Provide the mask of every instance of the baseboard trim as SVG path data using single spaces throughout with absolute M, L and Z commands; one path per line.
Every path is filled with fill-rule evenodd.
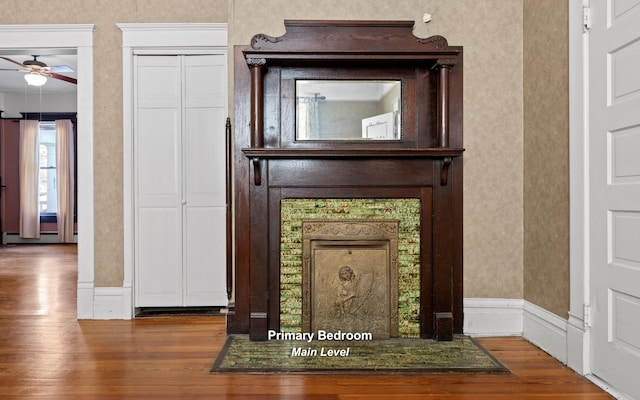
M 568 322 L 547 310 L 525 300 L 516 299 L 465 298 L 464 303 L 464 333 L 474 337 L 493 336 L 522 336 L 563 363 L 567 365 L 568 355 Z
M 567 365 L 575 371 L 583 375 L 588 375 L 590 372 L 590 350 L 589 346 L 590 336 L 590 332 L 585 326 L 584 321 L 581 316 L 569 312 L 569 316 L 567 326 Z
M 584 376 L 589 380 L 613 397 L 618 400 L 634 400 L 633 398 L 629 397 L 613 388 L 612 386 L 598 378 L 597 376 L 590 374 Z
M 464 333 L 468 335 L 476 337 L 499 336 L 522 336 L 523 330 L 523 300 L 519 299 L 501 299 L 479 298 L 465 298 L 463 303 L 464 307 Z
M 473 337 L 504 336 L 522 336 L 562 362 L 567 364 L 567 337 L 568 325 L 567 321 L 548 311 L 532 303 L 519 299 L 464 298 L 464 333 Z M 78 319 L 132 319 L 131 287 L 100 287 L 92 288 L 88 285 L 78 285 Z M 86 306 L 91 303 L 93 307 Z
M 77 288 L 77 318 L 80 320 L 86 319 L 89 320 L 94 318 L 94 289 L 93 282 L 83 282 L 79 281 Z
M 532 303 L 524 300 L 523 309 L 523 337 L 566 365 L 568 358 L 567 354 L 568 340 L 568 322 L 555 314 Z
M 97 287 L 94 289 L 93 304 L 93 319 L 122 319 L 126 320 L 132 318 L 131 301 L 131 291 L 129 288 L 117 287 Z

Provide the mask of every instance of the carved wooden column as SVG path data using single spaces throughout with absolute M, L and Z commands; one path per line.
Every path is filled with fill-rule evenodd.
M 265 294 L 269 290 L 267 264 L 256 260 L 267 260 L 269 252 L 268 241 L 255 239 L 267 237 L 266 229 L 268 216 L 263 211 L 267 209 L 268 195 L 268 187 L 262 183 L 262 164 L 267 161 L 252 156 L 251 161 L 253 168 L 253 185 L 250 189 L 251 204 L 249 209 L 251 230 L 250 235 L 252 244 L 250 252 L 250 279 L 252 283 L 250 291 L 250 340 L 267 340 L 269 299 Z M 251 119 L 250 134 L 251 148 L 264 148 L 264 114 L 263 75 L 266 64 L 265 58 L 246 58 L 250 71 L 251 79 L 250 112 Z
M 455 59 L 438 59 L 436 65 L 438 72 L 438 87 L 437 104 L 438 108 L 437 115 L 437 131 L 438 147 L 445 148 L 449 148 L 449 78 L 451 69 L 455 63 Z
M 251 144 L 252 148 L 264 148 L 264 143 L 263 129 L 264 123 L 263 90 L 263 71 L 266 65 L 266 60 L 263 58 L 247 58 L 247 63 L 249 67 L 251 76 Z M 261 166 L 259 158 L 252 158 L 252 162 L 254 175 L 254 183 L 257 187 L 261 185 Z
M 453 305 L 453 249 L 451 245 L 453 238 L 450 222 L 452 218 L 452 202 L 453 198 L 452 185 L 448 185 L 450 167 L 453 159 L 447 156 L 441 160 L 440 181 L 440 187 L 435 189 L 434 206 L 437 211 L 434 216 L 434 230 L 438 232 L 434 240 L 434 291 L 438 294 L 434 305 L 435 339 L 448 341 L 453 339 L 454 326 Z M 450 148 L 449 135 L 449 109 L 450 93 L 449 86 L 451 70 L 456 61 L 455 59 L 438 59 L 435 66 L 438 73 L 437 111 L 437 146 L 441 148 Z
M 263 70 L 266 64 L 266 60 L 263 58 L 247 58 L 247 63 L 249 67 L 251 75 L 251 145 L 255 148 L 260 148 L 264 146 L 263 129 Z
M 450 71 L 455 63 L 455 59 L 438 59 L 435 67 L 438 72 L 437 112 L 437 146 L 441 148 L 450 148 L 449 135 L 449 89 Z M 449 169 L 451 162 L 451 157 L 445 157 L 442 161 L 440 180 L 440 186 L 446 186 L 448 182 Z

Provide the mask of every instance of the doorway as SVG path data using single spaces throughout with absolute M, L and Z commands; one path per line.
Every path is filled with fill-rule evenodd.
M 77 318 L 82 319 L 93 319 L 94 275 L 93 175 L 93 34 L 94 26 L 90 24 L 81 24 L 68 25 L 0 25 L 0 49 L 11 51 L 26 49 L 73 49 L 77 55 L 77 83 L 78 147 L 78 186 L 83 188 L 78 194 L 78 215 L 89 217 L 78 219 L 78 229 L 81 233 L 78 238 L 78 283 Z
M 134 157 L 134 87 L 135 77 L 134 60 L 137 55 L 200 54 L 207 53 L 220 54 L 227 58 L 227 23 L 181 24 L 162 24 L 124 23 L 116 25 L 122 30 L 123 44 L 123 125 L 124 139 L 123 148 L 124 166 L 123 171 L 124 211 L 124 279 L 122 291 L 123 318 L 130 318 L 134 316 L 135 310 L 136 264 L 135 183 L 133 179 L 135 162 Z
M 226 54 L 209 52 L 201 54 L 136 54 L 134 58 L 134 118 L 133 147 L 135 266 L 134 305 L 136 309 L 162 308 L 227 307 L 227 296 L 225 282 L 226 269 L 225 127 L 227 112 L 227 75 Z

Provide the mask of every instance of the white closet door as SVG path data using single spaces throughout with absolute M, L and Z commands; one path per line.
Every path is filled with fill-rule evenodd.
M 223 306 L 227 304 L 225 277 L 226 271 L 225 121 L 227 112 L 227 78 L 226 55 L 175 55 L 163 56 L 139 55 L 135 57 L 135 91 L 136 123 L 134 136 L 136 200 L 136 276 L 136 307 Z
M 187 306 L 227 305 L 225 277 L 226 272 L 225 187 L 225 125 L 227 101 L 226 56 L 222 55 L 184 56 L 184 128 L 183 132 L 184 158 L 184 191 L 186 200 L 184 214 L 184 246 L 185 250 L 184 299 Z
M 181 135 L 182 115 L 181 71 L 178 56 L 141 56 L 136 58 L 135 94 L 136 120 L 134 139 L 136 202 L 136 233 L 135 237 L 136 269 L 136 307 L 174 306 L 182 304 L 182 209 L 181 164 L 182 142 Z

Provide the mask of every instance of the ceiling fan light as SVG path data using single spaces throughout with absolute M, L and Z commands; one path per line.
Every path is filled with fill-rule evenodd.
M 35 73 L 32 72 L 25 75 L 24 77 L 28 85 L 35 86 L 40 86 L 44 85 L 47 81 L 47 77 L 46 76 Z

